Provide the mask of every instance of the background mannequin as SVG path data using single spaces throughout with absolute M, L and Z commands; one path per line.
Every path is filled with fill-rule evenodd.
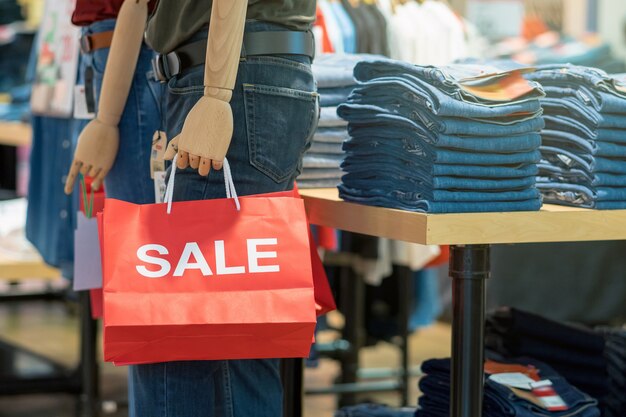
M 118 152 L 120 138 L 118 125 L 126 104 L 136 67 L 141 47 L 145 25 L 136 22 L 146 22 L 148 13 L 148 0 L 124 1 L 119 13 L 105 70 L 102 88 L 99 100 L 99 106 L 96 118 L 88 123 L 79 137 L 72 165 L 70 169 L 64 191 L 69 195 L 73 190 L 76 178 L 79 172 L 94 178 L 93 187 L 97 190 L 112 167 Z

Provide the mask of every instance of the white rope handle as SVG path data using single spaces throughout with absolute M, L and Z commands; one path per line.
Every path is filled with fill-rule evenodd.
M 235 200 L 237 211 L 240 211 L 240 202 L 235 187 L 229 163 L 225 157 L 223 165 L 225 188 L 227 198 Z M 177 170 L 176 163 L 178 155 L 176 154 L 173 159 L 172 164 L 172 168 L 169 180 L 167 186 L 164 201 L 167 205 L 167 214 L 171 214 L 171 210 L 173 199 L 173 194 L 176 171 Z

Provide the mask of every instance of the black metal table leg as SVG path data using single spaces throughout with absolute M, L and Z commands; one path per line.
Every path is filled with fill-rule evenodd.
M 476 417 L 482 415 L 484 364 L 484 326 L 486 303 L 485 283 L 490 273 L 490 266 L 489 259 L 490 249 L 489 245 L 457 245 L 451 247 L 450 270 L 450 275 L 453 281 L 453 312 L 450 415 L 456 417 Z
M 83 417 L 97 417 L 100 413 L 99 382 L 99 372 L 97 342 L 97 321 L 92 319 L 91 315 L 90 298 L 88 290 L 79 292 L 80 318 L 80 324 L 81 352 L 79 368 L 82 380 L 82 392 L 81 399 Z
M 349 349 L 340 357 L 341 371 L 340 383 L 352 384 L 358 382 L 359 358 L 360 350 L 364 346 L 366 337 L 365 332 L 364 316 L 365 302 L 365 283 L 362 277 L 356 274 L 351 267 L 343 267 L 340 274 L 341 296 L 341 303 L 343 310 L 345 321 L 343 332 L 343 338 L 349 342 Z M 355 405 L 358 400 L 356 392 L 348 392 L 340 395 L 338 403 L 340 407 Z
M 303 413 L 303 397 L 304 393 L 303 389 L 304 367 L 303 359 L 296 358 L 294 359 L 281 359 L 281 374 L 283 389 L 283 417 L 301 417 Z
M 401 343 L 401 359 L 400 363 L 401 405 L 404 406 L 409 406 L 409 390 L 410 376 L 409 363 L 410 359 L 409 340 L 409 327 L 410 315 L 414 297 L 413 286 L 413 272 L 408 268 L 401 268 L 399 276 L 399 316 Z

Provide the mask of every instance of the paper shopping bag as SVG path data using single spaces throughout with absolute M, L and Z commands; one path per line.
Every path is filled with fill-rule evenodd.
M 336 310 L 336 303 L 329 283 L 328 278 L 316 246 L 313 236 L 309 226 L 308 230 L 310 254 L 314 286 L 314 291 L 316 306 L 316 312 L 317 316 L 321 316 L 331 311 Z M 294 183 L 294 189 L 290 191 L 271 193 L 241 197 L 244 198 L 273 197 L 291 197 L 301 199 L 300 195 L 297 188 Z
M 316 321 L 314 295 L 306 217 L 302 200 L 293 198 L 279 197 L 238 198 L 239 210 L 232 199 L 205 200 L 173 203 L 169 215 L 164 204 L 137 205 L 107 198 L 103 217 L 104 329 L 104 359 L 119 364 L 131 364 L 187 360 L 245 359 L 308 356 Z

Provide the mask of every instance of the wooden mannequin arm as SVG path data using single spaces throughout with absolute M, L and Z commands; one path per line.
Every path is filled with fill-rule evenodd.
M 80 135 L 74 157 L 65 186 L 65 193 L 70 194 L 74 188 L 74 184 L 79 172 L 94 178 L 93 186 L 97 191 L 114 163 L 119 146 L 119 132 L 117 127 L 126 103 L 132 82 L 142 42 L 148 10 L 148 0 L 127 0 L 123 4 L 119 12 L 104 74 L 97 115 L 83 130 Z
M 105 69 L 101 93 L 99 101 L 97 119 L 103 123 L 117 127 L 126 103 L 139 55 L 148 14 L 148 0 L 127 0 L 123 4 L 119 12 L 107 62 Z
M 177 166 L 182 169 L 190 166 L 204 176 L 208 175 L 211 167 L 217 170 L 221 168 L 233 134 L 233 119 L 232 110 L 229 103 L 236 80 L 243 37 L 248 0 L 214 0 L 211 13 L 211 19 L 207 44 L 206 61 L 204 79 L 204 95 L 194 106 L 186 117 L 181 133 L 171 141 L 168 156 L 173 155 L 172 149 L 176 148 L 178 152 Z
M 214 0 L 213 5 L 207 45 L 205 72 L 204 76 L 205 94 L 225 101 L 230 101 L 236 80 L 243 39 L 243 37 L 248 0 Z

